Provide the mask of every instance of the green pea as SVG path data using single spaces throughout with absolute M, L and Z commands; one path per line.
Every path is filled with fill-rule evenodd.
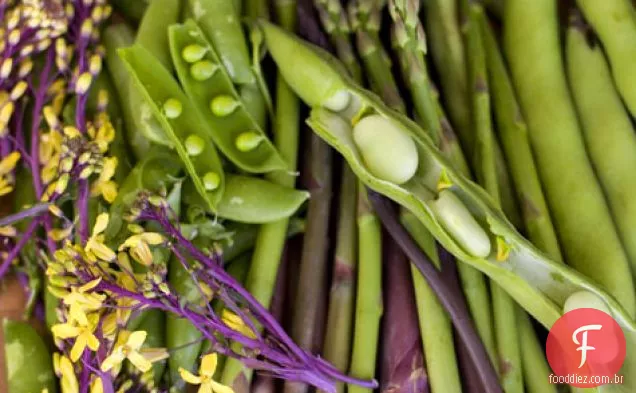
M 414 141 L 406 132 L 400 129 L 399 125 L 380 115 L 370 115 L 359 121 L 353 128 L 353 138 L 363 158 L 368 170 L 378 178 L 397 184 L 404 184 L 415 175 L 418 167 L 418 153 Z
M 183 110 L 183 107 L 180 101 L 173 98 L 169 98 L 171 99 L 166 100 L 163 106 L 164 113 L 166 117 L 170 119 L 174 119 L 180 116 Z
M 219 95 L 212 100 L 210 104 L 210 108 L 213 114 L 217 116 L 226 116 L 232 113 L 241 103 L 229 95 Z
M 207 191 L 212 191 L 218 188 L 220 184 L 220 177 L 217 173 L 213 172 L 209 172 L 204 175 L 203 179 L 202 179 L 205 187 Z
M 212 77 L 219 67 L 215 64 L 208 61 L 202 60 L 192 65 L 190 69 L 190 73 L 193 78 L 198 81 L 203 81 L 207 80 Z
M 193 134 L 186 138 L 184 145 L 187 151 L 190 156 L 197 156 L 202 153 L 205 147 L 205 141 L 199 135 Z
M 243 152 L 247 152 L 253 150 L 263 141 L 264 137 L 258 133 L 253 131 L 249 131 L 243 133 L 238 136 L 235 142 L 237 149 Z
M 564 309 L 564 313 L 574 310 L 582 308 L 591 308 L 599 310 L 611 315 L 611 313 L 609 309 L 603 300 L 593 293 L 588 291 L 579 291 L 569 296 L 565 302 L 563 307 Z
M 215 212 L 217 204 L 223 194 L 224 184 L 223 168 L 216 149 L 209 136 L 211 132 L 189 99 L 182 91 L 178 83 L 166 69 L 150 54 L 140 46 L 136 45 L 120 50 L 120 55 L 133 77 L 133 81 L 143 92 L 145 98 L 155 117 L 160 123 L 166 134 L 174 145 L 176 151 L 190 179 L 197 191 L 206 201 L 206 211 Z M 169 99 L 174 99 L 180 102 L 182 106 L 182 114 L 176 118 L 169 118 L 159 109 L 159 105 Z M 188 153 L 183 141 L 195 133 L 204 143 L 204 149 L 200 154 L 193 156 Z M 207 172 L 216 172 L 220 178 L 220 185 L 212 192 L 207 190 L 201 179 Z
M 47 388 L 49 393 L 57 392 L 52 362 L 52 357 L 45 343 L 32 326 L 24 322 L 13 321 L 5 319 L 3 323 L 4 341 L 4 347 L 7 370 L 8 391 L 12 393 L 25 393 L 40 392 Z
M 209 129 L 209 136 L 228 159 L 241 170 L 251 173 L 265 173 L 280 170 L 286 170 L 288 166 L 251 113 L 233 83 L 230 70 L 226 68 L 214 47 L 207 42 L 203 33 L 191 19 L 182 24 L 171 26 L 169 30 L 170 47 L 177 75 L 186 93 Z M 199 62 L 206 62 L 216 66 L 217 71 L 204 84 L 190 73 L 191 65 L 184 60 L 181 54 L 184 48 L 191 45 L 196 45 L 206 48 L 205 55 Z M 239 136 L 247 131 L 252 131 L 261 138 L 250 137 L 251 145 L 245 146 L 241 141 L 241 149 L 236 143 Z M 252 85 L 240 85 L 241 91 L 252 91 Z M 255 93 L 260 96 L 260 92 L 256 89 Z M 253 143 L 259 139 L 259 143 Z
M 182 52 L 182 57 L 186 62 L 190 63 L 194 63 L 199 61 L 205 56 L 206 48 L 196 44 L 192 44 L 185 47 Z

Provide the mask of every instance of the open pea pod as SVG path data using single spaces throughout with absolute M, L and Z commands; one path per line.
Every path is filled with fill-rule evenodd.
M 621 326 L 627 341 L 627 360 L 621 372 L 625 377 L 625 385 L 607 385 L 599 389 L 603 391 L 634 391 L 636 387 L 636 328 L 632 310 L 626 310 L 611 296 L 591 280 L 565 265 L 551 259 L 519 234 L 493 202 L 485 191 L 453 168 L 426 133 L 407 117 L 389 108 L 375 95 L 360 87 L 340 70 L 340 65 L 330 54 L 266 22 L 262 22 L 266 43 L 285 80 L 298 95 L 313 108 L 307 121 L 310 127 L 345 158 L 359 179 L 372 189 L 388 197 L 413 212 L 441 244 L 460 260 L 473 266 L 486 274 L 504 289 L 545 327 L 550 328 L 574 303 L 567 299 L 580 299 L 579 293 L 586 293 L 598 301 L 579 304 L 574 307 L 600 307 L 608 311 Z
M 141 46 L 135 45 L 129 48 L 121 49 L 119 53 L 130 73 L 134 82 L 142 91 L 155 117 L 160 123 L 173 144 L 191 181 L 206 203 L 208 211 L 214 212 L 225 188 L 225 177 L 221 162 L 210 136 L 206 123 L 200 118 L 199 114 L 170 73 L 157 59 Z
M 204 35 L 193 20 L 189 20 L 183 24 L 172 25 L 169 29 L 171 54 L 178 77 L 185 91 L 207 125 L 208 134 L 224 155 L 239 168 L 250 173 L 262 173 L 288 169 L 287 165 L 254 118 L 250 114 L 242 102 L 241 97 L 234 87 L 231 78 L 213 47 L 206 40 Z
M 252 224 L 260 224 L 275 221 L 292 216 L 310 196 L 308 192 L 282 186 L 260 178 L 237 175 L 227 175 L 225 192 L 217 206 L 217 215 L 222 218 L 238 222 Z M 184 201 L 187 205 L 196 206 L 202 203 L 200 196 L 193 191 L 190 185 L 186 183 L 184 191 Z

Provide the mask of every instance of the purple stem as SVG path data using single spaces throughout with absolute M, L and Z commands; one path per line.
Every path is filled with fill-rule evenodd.
M 41 219 L 34 219 L 29 225 L 26 231 L 22 235 L 20 239 L 17 244 L 13 247 L 5 259 L 0 266 L 0 279 L 2 279 L 6 273 L 12 262 L 18 255 L 20 251 L 26 244 L 30 239 L 35 230 L 40 223 Z
M 79 223 L 79 233 L 82 244 L 85 244 L 89 237 L 89 216 L 88 212 L 89 208 L 89 185 L 87 180 L 80 180 L 78 185 L 79 190 L 77 202 Z

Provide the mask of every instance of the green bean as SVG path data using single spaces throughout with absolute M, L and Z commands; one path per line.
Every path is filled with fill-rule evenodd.
M 126 139 L 137 160 L 143 159 L 150 149 L 150 142 L 145 135 L 163 135 L 159 124 L 151 117 L 143 116 L 150 111 L 143 109 L 146 104 L 139 91 L 132 86 L 131 78 L 123 62 L 116 53 L 118 49 L 130 46 L 134 43 L 134 32 L 128 25 L 121 23 L 108 26 L 104 32 L 103 41 L 106 48 L 106 63 L 113 80 L 122 109 L 126 132 Z
M 170 352 L 170 356 L 168 360 L 168 369 L 172 386 L 179 391 L 185 389 L 185 383 L 180 376 L 178 369 L 183 368 L 194 373 L 202 346 L 202 333 L 188 320 L 184 318 L 179 318 L 172 314 L 168 314 L 166 320 L 166 347 Z M 179 259 L 173 256 L 169 261 L 168 270 L 168 282 L 181 299 L 193 303 L 198 303 L 201 299 L 201 293 L 196 283 L 194 282 L 189 273 L 183 266 Z
M 604 1 L 584 0 L 576 0 L 586 19 L 593 27 L 603 45 L 609 61 L 616 87 L 632 115 L 636 117 L 636 89 L 634 85 L 636 62 L 636 13 L 633 3 L 629 0 L 608 0 Z
M 182 25 L 171 26 L 169 30 L 171 53 L 180 80 L 192 102 L 207 125 L 209 135 L 225 156 L 238 167 L 248 172 L 259 173 L 288 169 L 286 164 L 257 123 L 245 108 L 228 75 L 224 70 L 214 49 L 208 44 L 203 35 L 194 22 L 189 21 Z M 196 79 L 193 68 L 198 64 L 208 64 L 214 72 L 204 82 Z M 241 147 L 241 139 L 251 134 L 255 144 L 245 148 Z M 192 57 L 187 51 L 193 48 L 199 49 L 197 56 Z
M 426 312 L 418 312 L 428 376 L 430 381 L 431 393 L 458 393 L 462 391 L 458 366 L 455 356 L 455 347 L 453 339 L 453 330 L 449 317 L 432 290 L 416 267 L 413 264 L 411 268 L 418 310 L 426 310 Z M 439 270 L 441 266 L 435 240 L 414 215 L 403 208 L 400 214 L 400 220 L 419 246 L 429 257 Z
M 448 109 L 452 125 L 458 133 L 464 151 L 470 158 L 472 150 L 473 139 L 471 126 L 467 76 L 466 71 L 466 64 L 461 32 L 458 20 L 458 11 L 457 0 L 433 0 L 424 2 L 425 26 L 428 35 L 433 61 L 436 69 L 440 76 L 443 102 Z
M 592 166 L 589 161 L 564 73 L 559 40 L 557 2 L 553 0 L 512 0 L 506 2 L 504 25 L 504 46 L 510 66 L 512 77 L 522 109 L 528 123 L 531 143 L 537 162 L 541 180 L 545 187 L 548 203 L 565 256 L 566 262 L 607 289 L 624 307 L 629 315 L 636 314 L 636 302 L 629 264 Z M 549 94 L 552 99 L 546 100 L 544 94 Z
M 566 51 L 571 90 L 578 110 L 588 153 L 604 191 L 621 239 L 632 266 L 632 272 L 636 277 L 636 202 L 633 198 L 636 187 L 636 135 L 629 113 L 625 110 L 613 83 L 609 67 L 599 46 L 589 46 L 584 32 L 577 26 L 573 26 L 568 29 Z
M 359 179 L 372 189 L 392 199 L 411 211 L 443 246 L 460 260 L 482 271 L 498 284 L 542 324 L 549 328 L 563 315 L 563 305 L 569 296 L 583 289 L 594 294 L 606 304 L 611 314 L 623 328 L 629 348 L 636 347 L 636 327 L 632 315 L 602 288 L 578 272 L 556 261 L 540 251 L 518 233 L 484 191 L 455 170 L 418 126 L 402 114 L 392 111 L 373 94 L 359 87 L 344 74 L 340 74 L 341 66 L 331 66 L 336 62 L 328 53 L 306 43 L 271 24 L 260 22 L 264 32 L 265 40 L 280 71 L 292 88 L 302 98 L 308 97 L 313 108 L 308 121 L 311 128 L 343 155 Z M 392 119 L 411 135 L 417 145 L 420 164 L 417 175 L 405 184 L 399 185 L 376 178 L 367 170 L 352 139 L 352 122 L 369 113 L 376 113 Z M 456 241 L 456 234 L 441 226 L 436 212 L 432 208 L 440 185 L 454 194 L 488 234 L 493 244 L 491 254 L 486 258 L 476 257 Z M 350 105 L 338 113 L 322 108 L 323 103 L 329 101 L 334 91 L 348 98 Z M 629 349 L 623 371 L 627 369 L 624 388 L 633 389 L 635 382 L 632 378 L 634 363 Z M 301 73 L 307 80 L 297 77 Z
M 51 354 L 39 333 L 29 323 L 3 319 L 4 352 L 7 368 L 6 380 L 9 393 L 25 393 L 40 392 L 47 388 L 49 393 L 55 393 L 57 389 L 56 379 L 54 374 Z
M 169 48 L 167 32 L 168 26 L 178 22 L 181 10 L 181 0 L 152 0 L 149 4 L 140 23 L 136 36 L 135 43 L 145 48 L 156 57 L 167 70 L 172 71 L 172 65 Z
M 308 192 L 282 186 L 260 178 L 236 175 L 227 175 L 226 180 L 226 190 L 217 206 L 216 214 L 220 217 L 239 222 L 251 224 L 261 224 L 280 220 L 293 215 L 309 197 Z M 187 204 L 205 207 L 205 203 L 199 195 L 190 184 L 186 184 L 185 195 Z
M 538 341 L 529 317 L 520 308 L 516 308 L 516 323 L 519 331 L 522 360 L 525 386 L 527 393 L 557 393 L 557 385 L 549 383 L 550 379 L 551 371 L 546 361 L 541 343 Z
M 133 77 L 133 80 L 142 91 L 155 117 L 161 124 L 164 130 L 174 145 L 192 184 L 207 204 L 207 209 L 212 212 L 216 211 L 217 205 L 220 201 L 225 189 L 225 180 L 224 171 L 215 147 L 209 137 L 209 131 L 196 110 L 167 70 L 148 52 L 141 46 L 136 45 L 130 48 L 120 50 L 120 54 Z M 168 110 L 176 110 L 176 114 L 169 115 Z M 189 145 L 197 148 L 188 150 Z

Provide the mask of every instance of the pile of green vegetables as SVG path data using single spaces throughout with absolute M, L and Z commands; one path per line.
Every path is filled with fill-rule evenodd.
M 56 0 L 37 11 L 19 1 L 0 5 L 0 191 L 15 207 L 0 219 L 0 280 L 20 280 L 28 296 L 24 318 L 43 321 L 51 334 L 41 338 L 27 322 L 4 320 L 6 374 L 10 393 L 180 392 L 199 384 L 199 392 L 392 392 L 472 393 L 629 392 L 636 391 L 636 130 L 636 7 L 628 0 L 170 0 Z M 567 311 L 592 307 L 611 315 L 622 328 L 627 345 L 623 384 L 584 389 L 551 384 L 543 343 L 546 331 Z

